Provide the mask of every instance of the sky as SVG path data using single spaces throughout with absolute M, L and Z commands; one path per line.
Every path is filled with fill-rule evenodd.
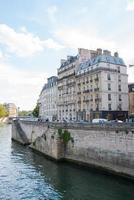
M 111 50 L 112 54 L 116 51 L 118 51 L 120 57 L 123 58 L 127 66 L 130 64 L 134 64 L 134 0 L 55 0 L 0 0 L 0 103 L 8 102 L 13 102 L 22 110 L 32 110 L 35 106 L 41 90 L 48 77 L 57 74 L 57 70 L 60 66 L 60 59 L 64 58 L 68 55 L 77 55 L 77 48 L 83 48 L 94 49 L 99 48 Z M 134 82 L 134 67 L 128 67 L 128 78 L 129 82 Z

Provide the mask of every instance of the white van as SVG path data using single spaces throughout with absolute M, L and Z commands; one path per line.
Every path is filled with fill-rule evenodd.
M 103 118 L 95 118 L 97 119 L 93 119 L 92 122 L 93 123 L 104 123 L 108 122 L 108 120 Z

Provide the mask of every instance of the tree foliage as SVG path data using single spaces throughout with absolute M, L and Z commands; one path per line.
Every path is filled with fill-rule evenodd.
M 28 111 L 22 110 L 23 111 L 19 111 L 19 116 L 31 116 L 32 115 L 32 111 Z
M 39 115 L 39 104 L 37 104 L 32 113 L 34 117 L 38 117 Z
M 71 136 L 70 132 L 67 130 L 63 130 L 60 128 L 59 127 L 58 132 L 60 139 L 62 139 L 64 143 L 65 144 L 66 144 L 72 139 Z
M 3 117 L 9 116 L 8 115 L 8 113 L 5 106 L 1 104 L 0 105 L 0 118 Z

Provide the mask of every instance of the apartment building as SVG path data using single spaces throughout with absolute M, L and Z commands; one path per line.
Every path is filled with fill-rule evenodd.
M 129 104 L 129 116 L 133 116 L 134 118 L 134 83 L 130 83 L 132 84 L 128 84 L 129 94 L 128 92 Z
M 18 115 L 18 111 L 16 105 L 13 103 L 7 103 L 3 105 L 6 107 L 8 114 L 9 117 L 16 117 Z
M 82 62 L 89 59 L 94 53 L 94 51 L 92 51 L 85 49 L 78 49 L 78 55 L 74 56 L 67 56 L 67 60 L 63 59 L 61 61 L 61 65 L 59 69 L 58 70 L 58 105 L 57 103 L 58 109 L 58 117 L 59 121 L 67 120 L 76 120 L 76 103 L 77 99 L 76 84 L 76 72 L 79 65 Z
M 76 89 L 77 94 L 76 101 L 76 120 L 85 120 L 89 121 L 93 119 L 93 118 L 124 119 L 128 116 L 128 83 L 127 68 L 123 60 L 119 56 L 117 52 L 112 56 L 110 51 L 106 50 L 102 51 L 102 49 L 97 49 L 94 54 L 91 58 L 80 63 L 76 73 Z
M 41 92 L 39 100 L 40 109 L 39 110 L 39 114 L 41 118 L 52 120 L 67 121 L 74 121 L 79 120 L 90 121 L 95 118 L 121 119 L 126 119 L 128 115 L 128 81 L 127 68 L 122 58 L 121 59 L 116 51 L 112 56 L 110 51 L 101 49 L 93 50 L 84 49 L 80 48 L 82 49 L 78 49 L 78 54 L 75 56 L 67 56 L 67 59 L 62 59 L 60 67 L 58 70 L 58 77 L 53 76 L 49 78 L 47 83 L 44 86 Z
M 48 119 L 49 121 L 53 121 L 57 120 L 57 91 L 58 93 L 57 88 L 57 77 L 55 76 L 53 76 L 47 79 L 47 83 L 44 86 L 40 94 L 38 102 L 39 104 L 39 115 L 42 119 L 46 120 Z

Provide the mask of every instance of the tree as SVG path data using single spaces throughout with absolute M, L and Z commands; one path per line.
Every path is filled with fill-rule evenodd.
M 8 113 L 4 105 L 0 104 L 0 118 L 3 117 L 9 116 L 8 115 Z
M 38 117 L 39 115 L 39 104 L 37 104 L 32 113 L 34 117 Z
M 32 111 L 28 111 L 22 110 L 23 111 L 19 111 L 18 115 L 21 116 L 31 116 L 32 115 Z

